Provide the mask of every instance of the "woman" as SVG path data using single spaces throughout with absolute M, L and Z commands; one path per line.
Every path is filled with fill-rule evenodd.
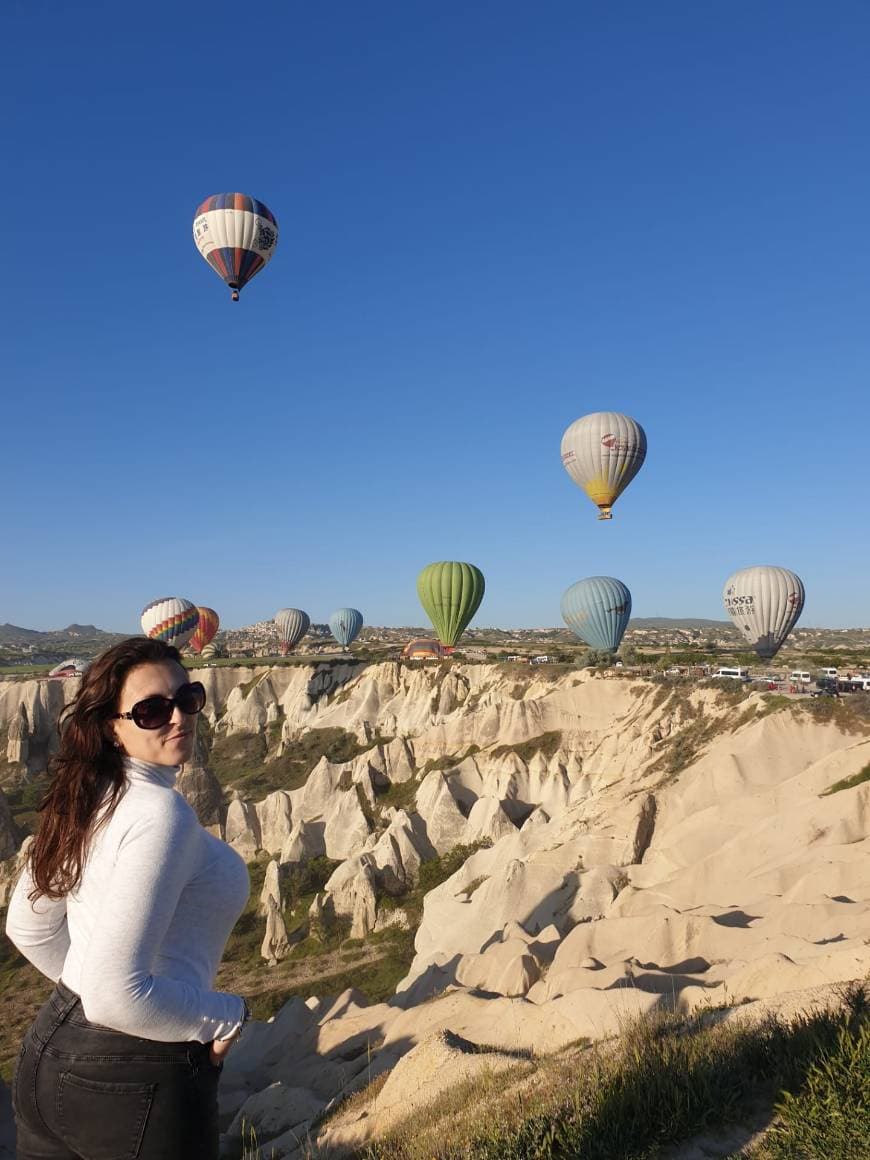
M 122 1157 L 210 1160 L 218 1156 L 217 1086 L 224 1056 L 250 1016 L 244 998 L 210 989 L 227 940 L 251 890 L 246 865 L 236 852 L 201 827 L 191 807 L 173 787 L 179 767 L 191 758 L 198 714 L 205 705 L 205 689 L 189 680 L 176 649 L 148 638 L 131 638 L 108 650 L 92 664 L 62 722 L 60 751 L 51 764 L 52 783 L 42 804 L 39 829 L 9 906 L 6 933 L 19 950 L 57 985 L 25 1037 L 16 1066 L 12 1093 L 20 1160 L 117 1160 Z

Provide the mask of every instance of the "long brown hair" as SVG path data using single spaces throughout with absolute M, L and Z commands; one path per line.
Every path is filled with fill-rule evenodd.
M 104 825 L 115 811 L 126 785 L 122 752 L 117 745 L 110 721 L 118 711 L 121 690 L 129 671 L 142 664 L 181 660 L 178 650 L 164 642 L 136 636 L 119 643 L 100 655 L 87 669 L 78 692 L 60 718 L 60 751 L 48 762 L 52 781 L 38 808 L 42 818 L 28 856 L 34 888 L 28 896 L 32 902 L 42 896 L 57 900 L 72 891 L 80 881 L 88 844 L 94 828 L 94 818 L 107 789 L 111 788 L 107 809 L 99 823 Z

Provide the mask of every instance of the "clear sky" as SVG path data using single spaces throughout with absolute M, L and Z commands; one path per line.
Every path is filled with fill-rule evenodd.
M 43 629 L 77 621 L 132 632 L 147 600 L 174 593 L 217 608 L 227 626 L 246 624 L 294 604 L 321 621 L 338 605 L 359 606 L 369 623 L 422 624 L 414 577 L 431 560 L 475 561 L 488 578 L 478 625 L 555 625 L 562 590 L 587 574 L 615 574 L 632 589 L 635 615 L 722 617 L 721 584 L 734 568 L 769 562 L 796 569 L 808 588 L 803 624 L 870 625 L 870 408 L 867 391 L 870 362 L 870 10 L 864 0 L 713 3 L 664 0 L 422 3 L 418 0 L 180 4 L 11 0 L 4 13 L 0 211 L 8 226 L 1 313 L 3 517 L 0 620 Z M 560 465 L 562 429 L 585 412 L 608 409 L 631 413 L 648 431 L 648 461 L 605 525 Z M 193 210 L 208 194 L 243 190 L 269 204 L 282 230 L 275 258 L 234 303 L 191 241 Z

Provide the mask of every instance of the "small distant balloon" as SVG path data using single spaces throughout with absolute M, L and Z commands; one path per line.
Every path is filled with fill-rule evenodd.
M 616 578 L 604 576 L 594 576 L 579 581 L 566 590 L 561 601 L 561 614 L 568 627 L 591 648 L 614 652 L 618 649 L 630 618 L 632 603 L 630 591 L 624 583 Z
M 141 625 L 144 634 L 150 638 L 160 640 L 177 648 L 181 649 L 191 640 L 198 626 L 199 613 L 195 605 L 185 598 L 175 597 L 162 597 L 146 605 L 141 614 Z
M 420 572 L 417 581 L 417 590 L 420 601 L 431 621 L 441 644 L 449 650 L 453 648 L 478 609 L 485 591 L 485 581 L 482 572 L 473 564 L 457 561 L 442 561 L 430 564 Z
M 644 462 L 647 448 L 646 434 L 640 424 L 626 415 L 613 412 L 596 412 L 583 416 L 571 424 L 563 434 L 561 445 L 562 464 L 574 482 L 582 488 L 599 509 L 599 519 L 611 519 L 613 504 L 637 474 Z
M 332 634 L 339 644 L 346 648 L 356 639 L 364 623 L 362 614 L 359 610 L 352 608 L 342 608 L 331 614 L 328 621 Z
M 278 629 L 279 637 L 279 644 L 281 655 L 288 655 L 304 636 L 310 626 L 310 619 L 307 613 L 299 609 L 293 608 L 285 608 L 276 613 L 274 621 Z
M 192 652 L 202 654 L 205 647 L 212 641 L 218 630 L 220 621 L 217 612 L 209 607 L 197 606 L 197 611 L 199 616 L 198 625 L 190 641 L 190 648 Z
M 270 260 L 275 251 L 278 235 L 278 224 L 273 214 L 263 202 L 242 193 L 226 193 L 209 196 L 196 210 L 193 225 L 193 237 L 199 252 L 231 289 L 233 301 L 238 301 L 240 291 Z
M 726 580 L 723 592 L 723 604 L 733 623 L 762 660 L 769 660 L 775 656 L 801 615 L 805 599 L 805 589 L 800 577 L 791 570 L 777 566 L 750 566 L 734 573 Z

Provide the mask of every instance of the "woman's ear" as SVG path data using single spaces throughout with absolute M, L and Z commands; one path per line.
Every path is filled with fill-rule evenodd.
M 109 744 L 116 750 L 123 751 L 123 747 L 120 739 L 117 733 L 116 727 L 114 722 L 105 722 L 104 735 Z

